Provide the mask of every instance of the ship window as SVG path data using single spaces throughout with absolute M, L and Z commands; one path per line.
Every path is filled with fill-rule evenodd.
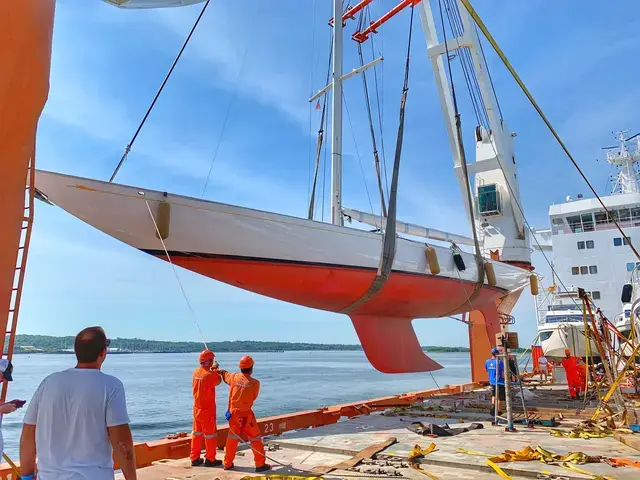
M 577 246 L 578 250 L 582 250 L 585 249 L 585 242 L 583 241 L 579 241 L 578 243 L 577 241 Z
M 630 239 L 628 236 L 627 238 L 623 237 L 622 239 L 623 243 L 623 245 L 629 245 L 629 241 L 627 239 L 628 237 L 630 241 Z
M 540 341 L 544 341 L 548 340 L 551 336 L 553 332 L 554 331 L 545 331 L 540 333 Z
M 587 240 L 586 243 L 586 248 L 589 249 L 593 249 L 594 247 L 594 241 L 592 240 Z
M 614 246 L 621 246 L 622 244 L 622 238 L 618 237 L 614 237 L 616 238 L 613 238 L 613 242 Z
M 603 225 L 607 223 L 606 214 L 605 212 L 596 212 L 595 214 L 594 212 L 595 221 L 596 225 Z M 639 208 L 639 212 L 640 214 L 640 210 Z
M 583 275 L 587 275 L 589 272 L 588 266 L 581 266 L 580 269 L 580 274 Z
M 619 215 L 617 210 L 609 210 L 608 222 L 612 224 L 615 219 L 616 223 L 619 219 Z
M 618 211 L 619 217 L 619 221 L 624 222 L 628 222 L 630 219 L 630 210 L 628 209 L 622 209 Z
M 632 220 L 636 221 L 640 220 L 640 207 L 633 207 L 635 208 L 631 208 L 631 214 Z
M 580 271 L 579 273 L 579 267 L 572 267 L 572 275 L 579 275 Z
M 584 230 L 582 230 L 582 225 L 581 218 L 578 214 L 578 216 L 575 216 L 567 217 L 567 222 L 569 225 L 569 227 L 573 233 L 580 233 Z
M 479 213 L 482 215 L 501 215 L 501 209 L 499 192 L 496 184 L 491 184 L 489 185 L 482 185 L 478 186 L 478 203 Z
M 628 272 L 632 272 L 634 270 L 635 266 L 635 264 L 633 263 L 627 263 L 626 265 L 626 269 Z
M 600 293 L 600 291 L 592 291 L 592 299 L 595 300 L 599 300 L 601 298 Z
M 591 265 L 593 266 L 589 266 L 589 273 L 592 274 L 597 274 L 598 272 L 598 270 L 596 265 Z
M 575 322 L 579 322 L 583 321 L 582 315 L 546 315 L 546 323 L 558 323 Z
M 582 219 L 583 231 L 588 232 L 592 231 L 594 230 L 594 226 L 593 217 L 591 213 L 587 213 L 589 214 L 582 214 Z

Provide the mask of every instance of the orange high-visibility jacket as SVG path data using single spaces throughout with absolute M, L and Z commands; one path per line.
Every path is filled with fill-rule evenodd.
M 221 383 L 220 374 L 216 371 L 212 371 L 200 365 L 193 373 L 192 386 L 194 402 L 194 410 L 216 410 L 215 395 L 215 387 Z
M 230 386 L 229 401 L 229 409 L 231 412 L 238 411 L 250 411 L 254 402 L 258 396 L 260 387 L 260 382 L 256 379 L 247 374 L 239 373 L 230 373 L 225 371 L 221 371 L 222 380 Z

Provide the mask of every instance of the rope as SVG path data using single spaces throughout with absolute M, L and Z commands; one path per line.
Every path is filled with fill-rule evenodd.
M 127 157 L 137 137 L 151 112 L 177 64 L 197 27 L 207 8 L 211 0 L 207 0 L 200 12 L 192 28 L 173 62 L 160 87 L 156 93 L 142 120 L 129 143 L 126 147 L 124 153 L 111 176 L 108 183 L 112 183 Z
M 396 251 L 396 219 L 397 197 L 398 179 L 404 132 L 405 109 L 408 90 L 411 45 L 414 16 L 414 10 L 412 6 L 411 11 L 403 87 L 400 105 L 400 114 L 394 161 L 386 227 L 382 235 L 382 248 L 378 270 L 375 278 L 365 293 L 357 300 L 343 309 L 340 313 L 350 313 L 365 304 L 377 294 L 386 282 L 392 269 Z
M 613 223 L 626 241 L 638 260 L 640 260 L 640 254 L 633 245 L 630 239 L 625 233 L 617 221 L 612 215 L 568 149 L 546 116 L 505 55 L 477 13 L 468 0 L 460 0 L 494 49 L 503 63 L 547 127 L 571 162 L 585 182 Z
M 161 235 L 155 219 L 153 215 L 148 201 L 144 199 L 148 211 L 153 223 L 158 238 L 159 238 L 168 261 L 171 266 L 176 279 L 186 303 L 191 313 L 192 318 L 201 337 L 204 346 L 208 351 L 208 347 L 194 311 L 185 291 L 174 264 L 172 261 L 163 239 Z

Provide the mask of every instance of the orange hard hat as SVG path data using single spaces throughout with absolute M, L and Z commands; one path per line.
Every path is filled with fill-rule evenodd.
M 565 350 L 565 354 L 571 354 L 571 350 L 568 348 L 566 349 Z
M 239 368 L 242 369 L 250 368 L 254 366 L 254 361 L 251 356 L 246 355 L 241 358 L 239 362 Z
M 215 357 L 215 355 L 212 351 L 208 350 L 203 350 L 199 355 L 199 363 L 202 364 L 208 361 L 212 361 Z

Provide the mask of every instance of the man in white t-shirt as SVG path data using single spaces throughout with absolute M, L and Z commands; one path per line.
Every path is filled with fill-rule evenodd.
M 33 396 L 25 415 L 20 446 L 20 457 L 23 479 L 32 479 L 36 469 L 36 450 L 37 454 L 37 480 L 114 480 L 113 459 L 114 454 L 126 480 L 137 480 L 135 459 L 123 384 L 115 377 L 102 373 L 100 369 L 106 357 L 110 342 L 101 327 L 90 327 L 81 331 L 75 338 L 74 348 L 78 363 L 76 367 L 50 375 L 44 379 Z
M 548 359 L 543 355 L 541 355 L 538 359 L 538 364 L 540 375 L 541 381 L 547 382 L 548 368 Z

